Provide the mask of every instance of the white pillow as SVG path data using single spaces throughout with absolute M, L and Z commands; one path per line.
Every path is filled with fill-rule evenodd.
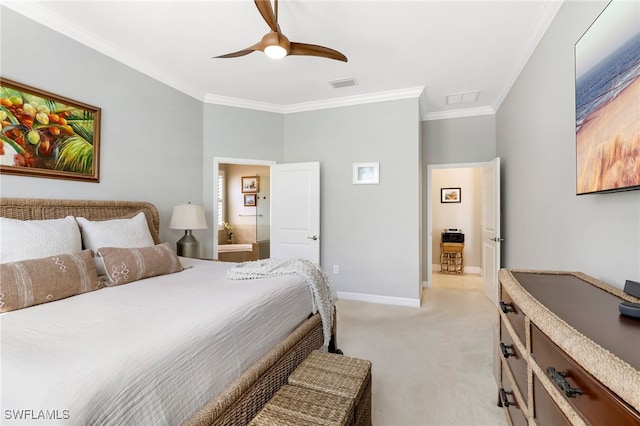
M 82 217 L 76 218 L 81 230 L 83 244 L 86 249 L 90 249 L 97 253 L 99 249 L 105 247 L 128 248 L 137 248 L 150 246 L 154 246 L 155 244 L 148 227 L 146 218 L 143 211 L 131 218 L 123 219 L 115 219 L 100 221 L 92 221 Z M 102 275 L 106 274 L 103 261 L 96 258 L 96 266 L 98 275 Z
M 0 217 L 0 263 L 15 262 L 25 260 L 35 259 L 62 254 L 80 252 L 82 248 L 81 236 L 77 223 L 71 215 L 65 218 L 45 220 L 20 220 Z

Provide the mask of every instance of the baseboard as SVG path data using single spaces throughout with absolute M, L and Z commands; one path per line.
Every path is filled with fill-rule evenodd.
M 403 306 L 414 307 L 420 307 L 420 300 L 418 299 L 404 298 L 357 293 L 337 291 L 337 295 L 339 299 L 348 300 L 360 301 L 372 303 Z

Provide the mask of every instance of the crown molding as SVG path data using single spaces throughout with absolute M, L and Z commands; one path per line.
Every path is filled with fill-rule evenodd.
M 206 94 L 203 101 L 204 103 L 235 107 L 275 113 L 285 114 L 285 110 L 286 106 L 282 105 L 245 99 L 226 96 L 211 94 Z
M 487 105 L 482 107 L 477 107 L 464 109 L 443 111 L 439 111 L 423 114 L 422 115 L 422 121 L 440 120 L 443 119 L 459 118 L 475 116 L 495 114 L 495 110 Z
M 494 112 L 498 110 L 504 100 L 537 47 L 563 4 L 565 0 L 554 0 L 545 2 L 543 7 L 535 21 L 535 25 L 532 29 L 519 50 L 520 52 L 515 65 L 508 76 L 502 89 L 499 93 L 493 108 Z
M 285 114 L 356 105 L 394 100 L 423 97 L 424 87 L 415 87 L 412 88 L 372 93 L 360 95 L 329 99 L 317 101 L 283 105 L 261 102 L 238 98 L 209 94 L 205 96 L 204 103 L 215 104 Z
M 286 105 L 284 108 L 286 114 L 316 110 L 373 103 L 413 98 L 419 98 L 424 91 L 424 86 L 410 88 L 371 93 L 360 95 L 350 96 L 309 102 Z
M 426 94 L 426 90 L 427 89 L 423 90 L 419 97 L 419 112 L 421 121 L 425 120 L 428 113 L 427 112 L 427 103 Z

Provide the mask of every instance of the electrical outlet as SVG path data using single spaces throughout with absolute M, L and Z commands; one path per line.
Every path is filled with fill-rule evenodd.
M 335 274 L 339 274 L 339 265 L 333 265 L 333 273 Z

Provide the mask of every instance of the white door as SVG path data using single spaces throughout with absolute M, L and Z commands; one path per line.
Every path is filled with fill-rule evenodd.
M 500 235 L 500 159 L 499 156 L 483 168 L 483 179 L 482 184 L 483 188 L 482 227 L 483 238 L 482 247 L 483 277 L 483 291 L 490 301 L 497 306 L 498 300 L 498 271 L 500 268 L 500 245 L 502 240 Z
M 320 264 L 320 173 L 319 162 L 305 163 L 278 164 L 271 166 L 271 223 L 270 254 L 271 258 L 305 258 Z

